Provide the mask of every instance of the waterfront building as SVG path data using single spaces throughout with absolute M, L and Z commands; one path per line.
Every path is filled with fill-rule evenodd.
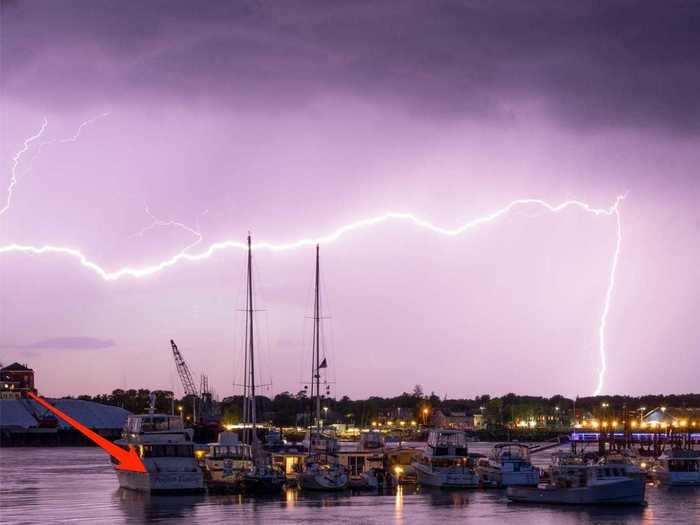
M 34 371 L 25 364 L 16 362 L 0 369 L 0 399 L 19 399 L 29 391 L 36 393 L 34 382 Z

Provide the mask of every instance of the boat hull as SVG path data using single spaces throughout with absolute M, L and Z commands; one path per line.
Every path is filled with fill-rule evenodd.
M 661 484 L 672 486 L 700 486 L 700 472 L 672 472 L 662 471 L 656 473 L 654 476 Z
M 297 478 L 298 485 L 302 490 L 323 491 L 341 491 L 348 488 L 349 481 L 346 475 L 339 476 L 338 478 L 330 478 L 322 474 L 301 473 Z
M 479 486 L 479 478 L 477 474 L 471 470 L 458 468 L 440 469 L 431 469 L 425 465 L 416 463 L 414 467 L 417 478 L 417 482 L 422 485 L 447 489 L 474 488 Z
M 204 483 L 203 476 L 201 471 L 193 472 L 145 472 L 147 473 L 116 470 L 118 480 L 120 487 L 131 490 L 154 493 L 195 492 L 202 492 L 204 489 Z
M 507 497 L 512 501 L 522 503 L 532 503 L 578 505 L 596 504 L 615 505 L 640 505 L 644 503 L 645 485 L 644 480 L 634 478 L 615 482 L 577 488 L 511 487 L 507 488 Z

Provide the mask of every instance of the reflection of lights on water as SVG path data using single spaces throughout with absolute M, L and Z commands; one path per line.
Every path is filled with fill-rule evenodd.
M 402 518 L 403 504 L 403 485 L 398 485 L 396 489 L 395 502 L 395 516 L 398 520 Z
M 298 497 L 297 491 L 293 489 L 287 489 L 285 493 L 287 507 L 291 509 L 295 507 Z

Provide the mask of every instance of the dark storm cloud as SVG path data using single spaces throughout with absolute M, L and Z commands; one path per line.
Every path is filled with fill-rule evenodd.
M 0 348 L 22 350 L 97 350 L 110 348 L 114 346 L 114 341 L 110 339 L 101 339 L 89 337 L 77 336 L 66 336 L 40 340 L 29 344 L 11 345 L 0 345 Z
M 526 2 L 458 1 L 426 2 L 197 2 L 169 1 L 127 2 L 90 0 L 65 2 L 3 2 L 2 95 L 34 104 L 66 105 L 127 100 L 137 102 L 172 96 L 177 103 L 240 104 L 291 108 L 323 95 L 344 94 L 442 117 L 498 117 L 510 114 L 512 104 L 538 104 L 568 125 L 577 126 L 659 126 L 693 132 L 700 130 L 700 71 L 700 3 L 687 1 L 645 2 L 621 1 L 587 2 L 538 1 Z

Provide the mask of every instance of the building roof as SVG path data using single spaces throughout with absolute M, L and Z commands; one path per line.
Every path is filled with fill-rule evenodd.
M 89 428 L 96 429 L 121 429 L 125 422 L 130 412 L 122 408 L 88 401 L 71 399 L 48 400 L 54 406 L 63 412 Z M 25 429 L 37 427 L 37 422 L 32 414 L 32 410 L 40 418 L 51 414 L 36 402 L 25 399 L 18 400 L 12 399 L 8 400 L 4 399 L 0 401 L 0 428 L 10 428 Z M 63 430 L 71 427 L 59 418 L 57 426 Z
M 0 372 L 11 371 L 28 371 L 33 372 L 33 370 L 25 365 L 23 365 L 17 362 L 16 362 L 0 369 Z

